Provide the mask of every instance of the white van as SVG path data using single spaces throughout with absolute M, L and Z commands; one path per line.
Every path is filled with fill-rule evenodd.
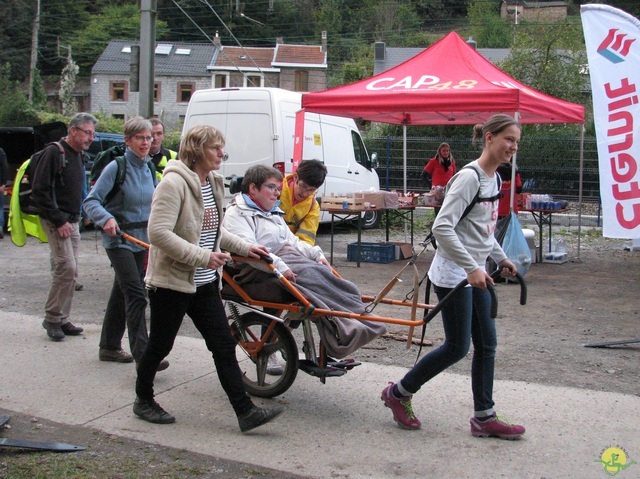
M 184 133 L 195 125 L 206 124 L 214 126 L 225 135 L 225 150 L 229 159 L 223 163 L 219 173 L 225 177 L 227 186 L 233 176 L 242 176 L 249 167 L 258 164 L 273 166 L 285 174 L 291 174 L 296 113 L 301 109 L 301 93 L 275 88 L 226 88 L 199 90 L 193 94 L 187 109 L 183 129 Z M 328 171 L 326 181 L 318 193 L 318 201 L 322 195 L 341 195 L 367 190 L 379 190 L 379 178 L 369 157 L 357 127 L 352 119 L 310 113 L 306 113 L 303 152 L 303 159 L 317 159 L 324 162 Z M 368 212 L 365 221 L 365 227 L 372 227 L 378 224 L 380 218 L 378 212 Z M 330 221 L 330 215 L 323 214 L 321 221 Z

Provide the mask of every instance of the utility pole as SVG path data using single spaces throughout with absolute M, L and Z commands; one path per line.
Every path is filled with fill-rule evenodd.
M 139 109 L 139 115 L 145 118 L 149 118 L 153 116 L 154 112 L 154 88 L 155 48 L 157 5 L 157 0 L 141 0 L 141 18 L 140 41 L 140 50 Z
M 40 19 L 40 0 L 36 0 L 36 11 L 32 29 L 32 41 L 30 65 L 29 88 L 28 96 L 30 101 L 33 102 L 34 91 L 34 77 L 36 73 L 38 52 L 38 42 Z

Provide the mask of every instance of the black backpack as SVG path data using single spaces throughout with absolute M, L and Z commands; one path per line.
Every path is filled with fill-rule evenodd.
M 493 202 L 497 200 L 502 196 L 500 192 L 502 186 L 502 182 L 499 174 L 495 173 L 498 194 L 491 197 L 484 198 L 480 196 L 480 187 L 471 203 L 467 207 L 463 213 L 459 220 L 460 221 L 467 216 L 476 204 L 484 202 Z M 468 165 L 462 168 L 464 169 L 468 168 L 473 170 L 476 174 L 480 183 L 480 173 L 475 167 Z
M 91 169 L 89 178 L 90 184 L 90 188 L 94 186 L 100 175 L 109 162 L 116 160 L 117 164 L 117 170 L 116 177 L 113 188 L 105 197 L 104 204 L 106 204 L 113 199 L 120 190 L 126 176 L 126 161 L 124 157 L 125 147 L 116 145 L 98 154 L 95 159 Z M 147 165 L 152 175 L 155 185 L 156 179 L 156 168 L 153 161 L 148 161 Z
M 62 170 L 67 164 L 67 160 L 64 149 L 60 142 L 50 142 L 43 149 L 33 154 L 31 158 L 25 161 L 27 165 L 21 180 L 19 190 L 19 199 L 20 209 L 23 213 L 36 215 L 40 215 L 40 210 L 36 205 L 32 197 L 32 191 L 35 174 L 39 163 L 43 156 L 45 151 L 52 145 L 56 145 L 60 152 L 60 163 L 57 175 L 59 176 Z M 55 188 L 53 192 L 55 202 Z

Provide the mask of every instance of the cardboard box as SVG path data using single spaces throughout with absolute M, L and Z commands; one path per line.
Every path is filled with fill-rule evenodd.
M 435 194 L 433 193 L 426 193 L 421 196 L 419 203 L 420 204 L 424 206 L 440 206 L 442 205 L 442 201 L 437 199 Z
M 418 199 L 419 195 L 409 194 L 411 195 L 400 195 L 398 196 L 398 200 L 399 206 L 416 206 L 418 203 Z
M 354 196 L 364 203 L 368 203 L 372 207 L 380 208 L 389 209 L 398 209 L 398 195 L 396 192 L 380 191 L 375 192 L 357 192 Z
M 387 244 L 393 244 L 395 247 L 395 260 L 409 259 L 412 257 L 413 253 L 412 247 L 410 243 L 400 242 L 390 242 Z

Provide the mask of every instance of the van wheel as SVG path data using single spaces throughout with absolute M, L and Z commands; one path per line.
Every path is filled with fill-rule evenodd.
M 374 229 L 380 227 L 381 217 L 381 211 L 367 211 L 364 215 L 362 221 L 362 229 Z

